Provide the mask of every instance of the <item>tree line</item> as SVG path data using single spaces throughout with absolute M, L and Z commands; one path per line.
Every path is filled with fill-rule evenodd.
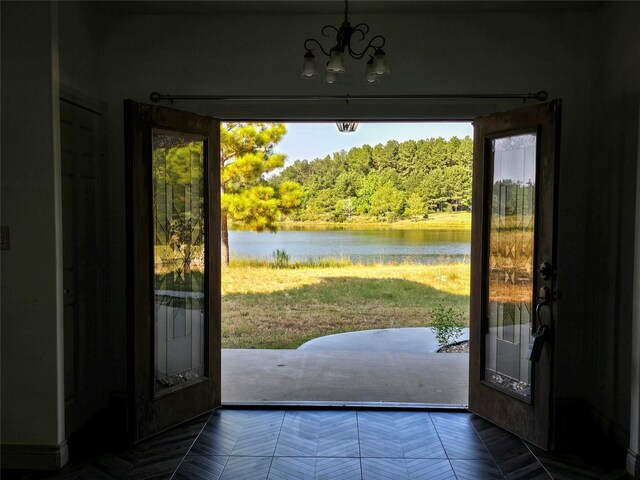
M 349 221 L 357 216 L 390 220 L 402 218 L 421 219 L 433 211 L 453 210 L 469 210 L 471 205 L 472 142 L 470 138 L 445 140 L 441 138 L 402 142 L 392 141 L 372 147 L 368 145 L 334 153 L 324 158 L 311 161 L 297 160 L 278 174 L 269 178 L 265 175 L 284 166 L 285 156 L 274 152 L 274 148 L 286 133 L 286 125 L 277 123 L 225 123 L 220 126 L 220 171 L 222 260 L 229 263 L 229 245 L 228 224 L 257 231 L 277 229 L 278 222 L 284 219 L 301 220 Z M 203 203 L 202 144 L 196 141 L 154 145 L 154 203 L 160 208 L 167 208 L 166 190 L 170 189 L 172 201 L 177 207 L 163 213 L 168 223 L 164 226 L 172 240 L 172 246 L 184 251 L 185 247 L 197 246 L 203 226 L 203 217 L 192 218 L 192 212 L 183 211 L 187 196 L 194 195 Z M 511 188 L 508 194 L 508 205 L 521 203 L 522 196 Z M 196 210 L 203 205 L 192 205 Z
M 448 141 L 442 138 L 400 142 L 393 140 L 373 146 L 366 145 L 336 152 L 323 158 L 310 161 L 298 160 L 267 181 L 276 191 L 285 185 L 297 184 L 302 186 L 302 195 L 299 207 L 286 213 L 286 218 L 290 220 L 315 221 L 349 221 L 357 217 L 366 217 L 371 219 L 393 221 L 403 218 L 417 220 L 426 218 L 430 212 L 455 211 L 469 211 L 471 206 L 472 167 L 473 151 L 472 139 L 468 136 L 463 139 L 453 137 Z

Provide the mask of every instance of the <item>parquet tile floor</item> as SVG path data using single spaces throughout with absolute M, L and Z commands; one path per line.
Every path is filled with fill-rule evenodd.
M 253 410 L 222 408 L 155 437 L 133 448 L 116 453 L 103 453 L 81 462 L 72 462 L 56 475 L 32 474 L 5 477 L 20 480 L 46 479 L 62 480 L 103 479 L 248 480 L 252 479 L 269 480 L 316 479 L 337 480 L 424 480 L 486 480 L 495 479 L 518 480 L 539 480 L 553 478 L 527 446 L 518 438 L 474 415 L 463 412 L 340 410 Z

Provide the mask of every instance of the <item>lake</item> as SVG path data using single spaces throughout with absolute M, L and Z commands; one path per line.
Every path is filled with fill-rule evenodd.
M 399 229 L 283 229 L 275 233 L 243 231 L 233 230 L 229 232 L 230 252 L 231 258 L 246 257 L 254 257 L 272 260 L 272 251 L 277 249 L 286 251 L 292 261 L 304 261 L 310 258 L 316 259 L 324 257 L 349 258 L 352 262 L 369 263 L 413 263 L 432 264 L 469 262 L 471 232 L 467 230 Z

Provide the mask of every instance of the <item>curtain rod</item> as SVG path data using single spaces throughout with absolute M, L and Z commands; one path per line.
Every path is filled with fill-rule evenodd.
M 261 102 L 266 101 L 313 101 L 336 100 L 352 101 L 365 100 L 419 100 L 442 99 L 523 99 L 521 100 L 534 99 L 541 102 L 548 100 L 548 94 L 544 89 L 535 93 L 517 94 L 428 94 L 406 95 L 316 95 L 309 96 L 303 95 L 260 95 L 256 96 L 252 95 L 239 96 L 213 95 L 181 95 L 163 94 L 156 92 L 152 92 L 149 97 L 152 102 L 156 103 L 164 100 L 168 100 L 172 102 L 176 100 L 200 100 L 223 101 L 236 101 L 240 102 L 249 101 Z

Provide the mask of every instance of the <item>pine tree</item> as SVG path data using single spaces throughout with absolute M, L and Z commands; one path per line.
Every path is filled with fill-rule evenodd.
M 229 244 L 228 223 L 230 219 L 235 223 L 256 231 L 275 230 L 277 221 L 285 214 L 297 208 L 302 200 L 302 187 L 294 181 L 285 181 L 276 186 L 267 184 L 262 175 L 284 165 L 285 155 L 273 153 L 273 149 L 286 133 L 285 124 L 275 123 L 226 123 L 221 126 L 221 152 L 220 156 L 221 178 L 221 224 L 222 258 L 225 265 L 229 265 Z

